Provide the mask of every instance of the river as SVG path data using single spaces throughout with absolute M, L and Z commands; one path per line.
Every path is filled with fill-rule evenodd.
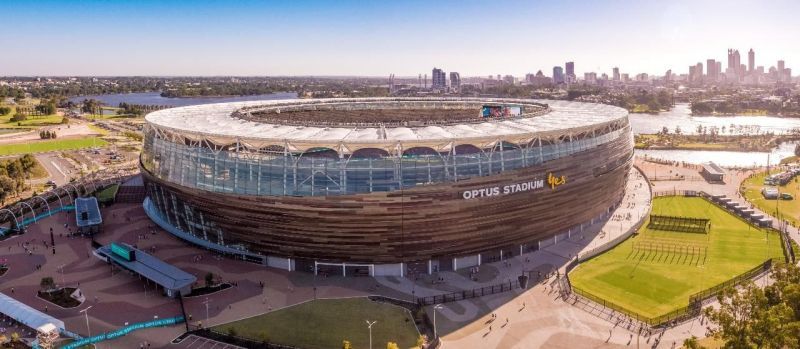
M 650 134 L 661 132 L 663 127 L 667 127 L 670 133 L 675 133 L 676 127 L 680 126 L 681 133 L 688 134 L 696 134 L 698 125 L 708 128 L 716 127 L 721 131 L 725 127 L 723 135 L 732 134 L 754 134 L 770 132 L 777 134 L 789 133 L 794 129 L 800 130 L 800 118 L 786 118 L 771 116 L 691 116 L 690 104 L 678 104 L 669 111 L 656 114 L 650 114 L 630 113 L 630 121 L 634 132 Z M 734 132 L 730 132 L 732 125 Z
M 708 128 L 716 127 L 721 131 L 725 126 L 725 134 L 731 134 L 730 130 L 733 126 L 733 134 L 741 134 L 745 133 L 754 134 L 770 132 L 777 134 L 789 133 L 795 129 L 800 129 L 800 118 L 784 118 L 772 116 L 692 116 L 689 104 L 677 104 L 672 110 L 654 115 L 648 114 L 631 113 L 629 117 L 633 131 L 638 134 L 645 133 L 651 134 L 660 132 L 665 125 L 670 133 L 674 133 L 676 127 L 680 126 L 681 132 L 685 134 L 696 134 L 698 125 Z M 722 166 L 729 167 L 743 167 L 764 166 L 778 163 L 780 159 L 794 155 L 795 142 L 786 142 L 770 152 L 743 152 L 721 151 L 681 150 L 636 150 L 637 155 L 667 160 L 685 162 L 698 164 L 703 162 L 712 161 Z

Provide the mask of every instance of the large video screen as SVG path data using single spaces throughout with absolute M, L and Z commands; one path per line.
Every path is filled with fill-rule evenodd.
M 484 118 L 501 118 L 517 116 L 521 115 L 522 111 L 521 106 L 509 105 L 483 105 L 481 111 L 481 116 Z

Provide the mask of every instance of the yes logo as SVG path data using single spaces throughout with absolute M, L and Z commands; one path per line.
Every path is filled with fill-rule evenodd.
M 566 183 L 566 177 L 562 175 L 563 176 L 557 177 L 555 176 L 551 173 L 548 174 L 547 182 L 551 187 L 551 189 L 554 189 L 559 186 Z

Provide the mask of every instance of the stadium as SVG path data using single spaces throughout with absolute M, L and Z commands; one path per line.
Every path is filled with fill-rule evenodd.
M 147 115 L 141 165 L 147 191 L 144 210 L 156 224 L 184 240 L 227 255 L 283 269 L 349 275 L 402 275 L 460 269 L 534 251 L 563 239 L 608 214 L 621 200 L 633 157 L 633 140 L 626 110 L 607 105 L 561 101 L 477 98 L 359 98 L 339 99 L 276 100 L 202 105 L 161 110 Z

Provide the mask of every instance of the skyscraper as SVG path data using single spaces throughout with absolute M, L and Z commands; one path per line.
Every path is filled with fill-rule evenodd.
M 553 69 L 553 83 L 557 85 L 559 84 L 563 84 L 565 82 L 564 75 L 562 67 L 558 66 L 554 66 Z
M 436 68 L 432 68 L 431 89 L 446 89 L 447 80 L 446 73 L 442 69 Z
M 576 74 L 575 76 L 574 62 L 566 62 L 565 67 L 566 73 L 566 77 L 568 82 L 575 82 L 577 79 Z
M 457 92 L 460 91 L 460 87 L 461 81 L 460 74 L 457 72 L 450 72 L 449 77 L 450 75 L 450 85 L 453 90 Z
M 713 82 L 718 80 L 718 76 L 719 72 L 717 70 L 717 62 L 713 59 L 707 59 L 706 65 L 707 75 L 707 80 Z
M 728 51 L 728 68 L 730 68 L 734 70 L 738 70 L 740 65 L 740 55 L 738 50 L 730 49 Z
M 620 79 L 620 74 L 618 66 L 613 68 L 612 80 L 615 81 L 619 81 Z
M 755 53 L 753 49 L 751 48 L 748 53 L 748 72 L 752 73 L 754 71 L 755 67 Z

